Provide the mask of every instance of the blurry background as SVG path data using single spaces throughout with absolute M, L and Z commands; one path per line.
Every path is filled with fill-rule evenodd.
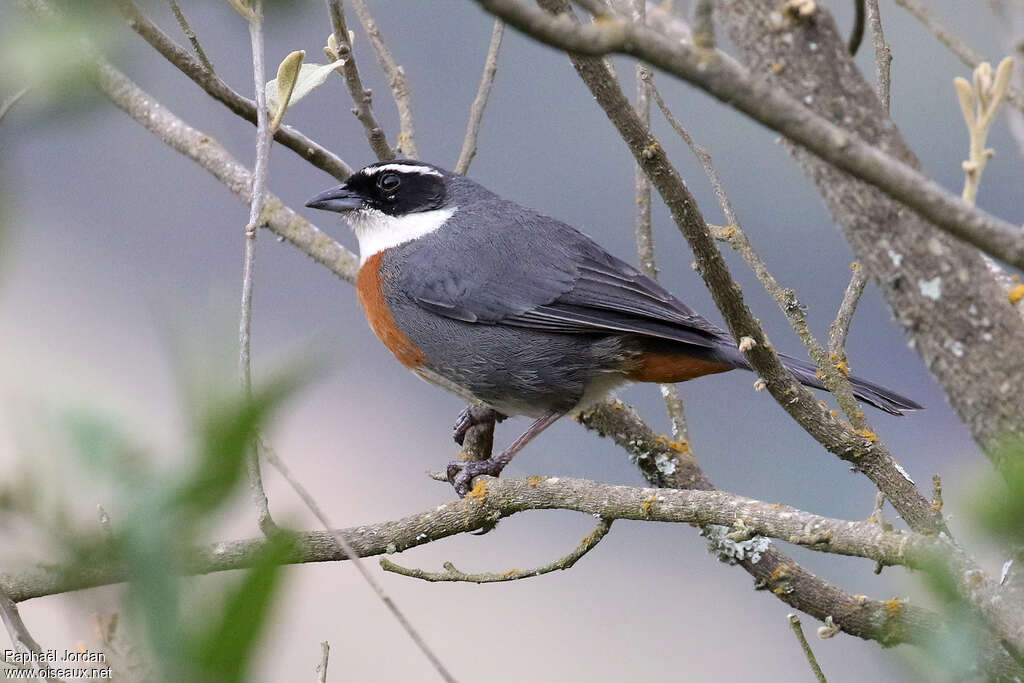
M 100 503 L 119 521 L 108 487 L 85 476 L 55 448 L 46 415 L 55 408 L 77 404 L 109 417 L 168 468 L 179 464 L 189 436 L 183 374 L 201 372 L 232 382 L 245 207 L 212 177 L 165 146 L 102 98 L 64 87 L 30 92 L 0 126 L 0 402 L 0 467 L 9 488 L 34 472 L 46 511 L 60 500 L 86 526 Z M 809 674 L 778 599 L 755 591 L 746 572 L 719 564 L 690 527 L 620 522 L 598 548 L 570 571 L 503 585 L 427 584 L 372 569 L 460 680 L 795 680 Z M 374 338 L 348 285 L 264 231 L 258 247 L 253 349 L 257 379 L 297 356 L 326 358 L 321 376 L 284 407 L 269 432 L 273 444 L 339 527 L 392 519 L 448 501 L 451 489 L 424 476 L 455 456 L 449 428 L 462 403 L 406 372 Z M 508 30 L 471 175 L 499 193 L 576 225 L 621 257 L 633 261 L 633 161 L 564 56 Z M 852 255 L 815 193 L 772 133 L 670 76 L 654 77 L 675 114 L 713 155 L 746 230 L 781 282 L 796 289 L 816 332 L 824 337 L 847 283 Z M 754 375 L 738 372 L 683 384 L 694 450 L 710 479 L 722 489 L 842 518 L 866 519 L 874 502 L 874 488 L 806 436 L 766 394 L 752 391 Z M 290 567 L 253 680 L 312 680 L 321 639 L 332 645 L 331 680 L 434 680 L 432 670 L 351 566 L 330 564 Z M 370 7 L 411 85 L 418 144 L 422 158 L 451 168 L 457 158 L 493 22 L 469 0 L 373 0 Z M 973 534 L 958 505 L 988 466 L 870 285 L 855 318 L 848 349 L 853 369 L 922 402 L 928 410 L 899 420 L 872 410 L 870 417 L 900 462 L 926 491 L 933 473 L 943 475 L 951 525 L 963 541 Z M 901 9 L 882 1 L 882 19 L 893 50 L 893 116 L 933 178 L 959 194 L 968 141 L 950 79 L 969 72 Z M 544 564 L 574 547 L 594 521 L 572 513 L 536 511 L 507 520 L 485 537 L 455 537 L 392 559 L 433 570 L 449 559 L 464 571 L 495 571 Z M 99 14 L 98 42 L 112 62 L 169 108 L 252 165 L 255 129 L 212 100 L 113 17 Z M 505 475 L 547 474 L 640 485 L 639 473 L 615 446 L 565 419 L 519 456 Z M 333 75 L 326 85 L 289 111 L 287 120 L 358 168 L 373 159 L 341 79 Z M 92 642 L 92 613 L 117 611 L 119 586 L 27 601 L 22 615 L 45 648 Z M 246 24 L 226 2 L 181 2 L 220 76 L 251 98 L 252 80 Z M 830 680 L 905 680 L 922 674 L 909 647 L 888 650 L 844 635 L 811 642 Z M 296 48 L 317 62 L 330 27 L 323 1 L 309 0 L 271 7 L 266 18 L 268 72 Z M 784 547 L 808 568 L 853 593 L 929 602 L 915 577 L 896 567 L 876 577 L 868 560 L 841 559 Z M 337 182 L 278 145 L 272 148 L 269 189 L 353 250 L 356 240 L 333 216 L 301 208 L 307 198 Z M 674 226 L 656 199 L 655 232 L 663 283 L 696 309 L 721 322 Z M 998 151 L 982 181 L 979 206 L 1019 224 L 1021 158 L 1000 119 L 988 143 Z M 986 4 L 940 0 L 933 10 L 994 63 L 1001 57 L 994 18 Z M 741 260 L 727 253 L 735 275 L 778 348 L 800 355 L 801 344 Z M 391 143 L 398 129 L 394 104 L 354 14 L 355 54 Z M 712 222 L 724 222 L 702 174 L 683 144 L 655 113 L 654 127 Z M 296 528 L 318 527 L 278 475 L 265 467 L 267 492 L 277 520 Z M 10 523 L 4 529 L 5 571 L 47 558 L 40 537 Z M 210 541 L 258 534 L 248 497 L 242 496 Z M 0 35 L 7 45 L 32 45 L 23 14 L 6 2 L 0 9 Z M 658 429 L 669 429 L 656 386 L 623 392 Z M 184 45 L 165 3 L 151 2 L 146 12 Z M 215 594 L 224 576 L 185 579 L 186 590 Z M 852 1 L 825 3 L 846 30 L 852 23 Z M 499 426 L 498 443 L 506 443 L 524 427 L 521 419 Z M 633 93 L 632 61 L 615 61 L 626 90 Z M 871 75 L 873 56 L 868 35 L 857 62 Z M 1003 562 L 976 545 L 991 571 Z M 3 81 L 5 97 L 20 84 Z

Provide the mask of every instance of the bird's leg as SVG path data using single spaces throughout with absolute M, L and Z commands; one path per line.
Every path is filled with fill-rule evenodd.
M 470 489 L 473 478 L 482 474 L 497 476 L 519 451 L 534 438 L 565 414 L 564 412 L 550 412 L 535 420 L 522 435 L 517 438 L 510 446 L 500 453 L 485 460 L 464 462 L 455 461 L 449 464 L 447 470 L 447 479 L 453 486 L 460 497 L 464 497 Z
M 469 405 L 461 411 L 453 427 L 453 437 L 457 444 L 461 446 L 464 445 L 464 440 L 468 431 L 471 427 L 493 421 L 499 423 L 506 419 L 507 416 L 489 407 L 481 405 Z

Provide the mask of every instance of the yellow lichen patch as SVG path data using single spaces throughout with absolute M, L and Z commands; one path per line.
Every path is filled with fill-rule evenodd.
M 870 442 L 877 442 L 878 438 L 877 434 L 870 430 L 866 429 L 860 429 L 855 432 Z
M 502 573 L 501 576 L 504 578 L 508 578 L 516 575 L 520 572 L 519 571 L 518 569 L 511 569 L 507 571 Z
M 532 487 L 537 487 L 543 481 L 543 477 L 534 475 L 535 476 L 530 476 L 527 480 L 527 484 Z
M 884 602 L 887 613 L 890 618 L 898 617 L 902 608 L 902 601 L 898 598 L 894 598 Z
M 676 452 L 686 454 L 690 454 L 692 450 L 687 440 L 678 440 L 676 441 L 669 441 L 667 444 L 669 448 Z
M 838 370 L 844 375 L 848 377 L 850 376 L 850 372 L 849 367 L 847 361 L 839 361 L 834 363 L 834 367 Z
M 1008 296 L 1009 300 L 1013 305 L 1024 299 L 1024 284 L 1018 284 L 1009 291 Z
M 768 579 L 768 583 L 773 583 L 787 577 L 789 575 L 789 571 L 788 567 L 784 565 L 779 565 L 770 575 Z
M 467 497 L 479 503 L 483 503 L 487 495 L 488 484 L 488 480 L 481 480 L 476 483 L 471 491 L 467 495 Z
M 785 62 L 776 62 L 771 65 L 770 68 L 772 72 L 778 74 L 785 70 Z
M 646 517 L 650 517 L 653 509 L 653 504 L 657 501 L 657 497 L 651 496 L 642 503 L 640 507 L 642 514 Z

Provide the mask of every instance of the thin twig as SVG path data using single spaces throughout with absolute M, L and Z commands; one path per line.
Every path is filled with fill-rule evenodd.
M 846 368 L 847 359 L 845 350 L 846 342 L 856 308 L 866 285 L 867 276 L 860 264 L 853 262 L 851 266 L 851 277 L 834 320 L 830 327 L 830 333 L 828 342 L 830 361 L 841 369 Z
M 244 250 L 242 288 L 239 323 L 239 369 L 243 391 L 247 397 L 252 393 L 251 346 L 251 333 L 256 239 L 261 220 L 269 162 L 270 144 L 269 116 L 265 93 L 265 81 L 262 0 L 251 0 L 248 25 L 251 45 L 257 119 L 256 156 L 251 188 L 249 218 L 244 230 Z M 257 510 L 259 528 L 268 536 L 279 531 L 271 516 L 267 497 L 263 488 L 258 449 L 254 440 L 247 456 L 247 468 L 250 492 Z
M 893 526 L 884 518 L 884 506 L 886 499 L 884 492 L 877 491 L 873 508 L 869 521 L 873 521 L 884 531 L 893 531 Z M 885 567 L 881 562 L 876 562 L 873 570 L 876 575 L 881 573 Z
M 168 0 L 172 10 L 179 25 L 191 44 L 198 58 L 207 69 L 212 73 L 215 71 L 213 66 L 202 47 L 197 37 L 179 6 L 176 0 Z
M 872 32 L 875 55 L 876 77 L 878 96 L 886 111 L 890 112 L 891 98 L 891 68 L 892 56 L 890 48 L 885 39 L 879 12 L 878 0 L 866 0 L 866 8 L 867 20 Z M 862 3 L 865 0 L 857 0 Z
M 800 620 L 797 614 L 791 612 L 788 617 L 791 627 L 795 634 L 807 660 L 816 678 L 819 683 L 828 683 L 803 632 Z
M 418 158 L 418 152 L 415 142 L 410 93 L 404 69 L 396 61 L 383 39 L 379 28 L 364 0 L 351 0 L 355 11 L 374 48 L 380 66 L 387 76 L 390 88 L 398 110 L 400 125 L 400 131 L 396 148 L 407 157 L 414 159 Z
M 578 546 L 565 556 L 540 567 L 525 570 L 515 569 L 500 573 L 466 573 L 459 570 L 450 562 L 443 563 L 443 572 L 429 572 L 421 569 L 407 568 L 397 564 L 386 558 L 380 560 L 381 567 L 387 571 L 430 582 L 450 582 L 493 583 L 519 580 L 539 576 L 559 570 L 567 570 L 597 545 L 607 535 L 614 520 L 608 519 L 601 519 L 594 531 L 583 538 Z
M 649 179 L 641 167 L 634 162 L 635 202 L 636 206 L 635 237 L 639 269 L 654 280 L 658 279 L 652 226 L 652 187 Z M 677 387 L 672 384 L 661 384 L 660 388 L 672 426 L 673 440 L 689 444 L 689 435 L 685 412 L 685 405 Z M 650 67 L 639 60 L 635 68 L 636 94 L 635 107 L 637 114 L 648 128 L 650 124 L 650 80 L 653 76 Z M 646 22 L 646 0 L 632 0 L 631 12 L 633 21 L 639 23 Z
M 45 653 L 40 645 L 31 634 L 21 617 L 16 602 L 9 597 L 5 592 L 0 592 L 0 616 L 9 635 L 13 646 L 29 656 L 34 669 L 40 672 L 46 671 L 49 667 L 44 660 Z M 59 681 L 59 679 L 46 675 L 43 680 L 50 681 Z M 5 661 L 10 661 L 10 658 L 5 657 Z
M 364 87 L 360 75 L 351 44 L 349 31 L 340 0 L 327 0 L 327 6 L 331 18 L 334 44 L 325 49 L 330 52 L 329 57 L 334 60 L 345 59 L 344 64 L 337 69 L 344 79 L 354 104 L 352 112 L 363 126 L 371 149 L 379 160 L 389 160 L 395 158 L 395 152 L 388 143 L 382 128 L 376 119 L 372 109 L 372 91 Z
M 30 89 L 26 86 L 12 95 L 4 99 L 0 105 L 0 121 L 1 123 L 9 112 L 24 96 L 28 91 Z
M 747 262 L 767 292 L 772 296 L 803 343 L 809 354 L 818 366 L 825 386 L 834 396 L 855 429 L 872 431 L 853 393 L 853 389 L 845 375 L 831 362 L 826 351 L 806 324 L 806 309 L 799 301 L 792 289 L 783 287 L 775 278 L 760 255 L 753 248 L 728 197 L 709 152 L 697 144 L 668 108 L 656 87 L 651 84 L 651 93 L 665 118 L 698 159 L 729 224 L 725 233 L 726 240 Z
M 329 660 L 330 646 L 328 641 L 323 641 L 320 643 L 321 647 L 321 659 L 316 668 L 316 672 L 318 675 L 318 683 L 327 683 L 327 673 Z
M 482 75 L 475 98 L 471 106 L 469 119 L 465 136 L 459 157 L 455 167 L 455 174 L 465 174 L 477 151 L 477 145 L 482 118 L 495 80 L 499 54 L 505 27 L 504 22 L 499 19 L 495 21 Z
M 330 522 L 316 501 L 295 477 L 269 444 L 259 437 L 259 442 L 265 458 L 278 470 L 307 507 L 324 527 L 337 547 L 353 564 L 362 577 L 369 585 L 430 662 L 443 680 L 454 683 L 454 678 L 398 606 L 369 571 L 358 553 L 347 539 L 345 533 L 336 529 Z
M 210 71 L 187 50 L 176 43 L 144 15 L 133 0 L 113 0 L 129 26 L 170 62 L 216 100 L 222 103 L 239 116 L 252 123 L 257 124 L 256 102 L 239 94 L 215 74 Z M 274 133 L 274 139 L 290 149 L 316 167 L 343 181 L 353 172 L 352 168 L 344 161 L 315 141 L 288 125 L 283 125 Z
M 963 63 L 973 69 L 977 68 L 984 61 L 984 57 L 975 51 L 950 29 L 935 17 L 930 9 L 916 0 L 895 0 L 896 4 L 901 6 L 909 12 Z M 1006 94 L 1006 100 L 1016 108 L 1024 112 L 1024 94 L 1016 87 L 1011 85 Z

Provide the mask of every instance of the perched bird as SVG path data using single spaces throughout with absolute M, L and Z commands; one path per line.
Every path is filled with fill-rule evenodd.
M 496 195 L 470 179 L 420 161 L 398 160 L 371 164 L 353 174 L 345 183 L 315 196 L 306 206 L 341 213 L 358 237 L 361 263 L 357 283 L 358 296 L 373 331 L 401 363 L 423 378 L 469 399 L 483 402 L 504 416 L 525 415 L 536 419 L 510 447 L 487 460 L 449 464 L 448 478 L 462 496 L 477 474 L 497 475 L 525 444 L 566 413 L 598 401 L 626 382 L 674 383 L 738 368 L 750 370 L 733 337 L 695 312 L 666 290 L 571 226 Z M 895 415 L 922 407 L 912 400 L 862 378 L 849 377 L 857 399 Z M 780 354 L 781 361 L 803 385 L 821 389 L 815 365 Z M 455 429 L 464 433 L 471 417 L 465 411 Z

